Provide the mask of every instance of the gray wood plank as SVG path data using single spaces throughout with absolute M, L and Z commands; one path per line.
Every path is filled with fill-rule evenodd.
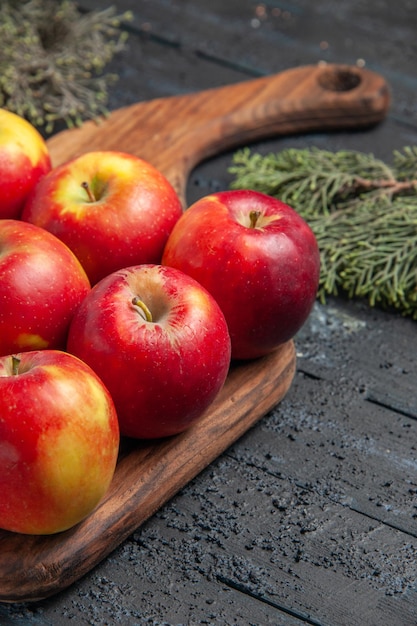
M 87 608 L 87 602 L 110 596 L 113 606 L 129 606 L 139 601 L 147 614 L 170 623 L 189 623 L 190 615 L 198 624 L 198 618 L 212 616 L 208 623 L 285 624 L 290 614 L 306 624 L 322 625 L 347 624 L 357 626 L 394 623 L 401 614 L 401 624 L 413 626 L 417 617 L 416 607 L 415 570 L 416 543 L 404 538 L 402 533 L 352 511 L 284 478 L 278 479 L 262 469 L 238 462 L 229 455 L 225 455 L 158 513 L 153 521 L 137 531 L 114 556 L 98 568 L 91 584 L 79 583 L 76 589 L 81 607 Z M 204 613 L 205 600 L 211 602 Z M 156 587 L 158 602 L 153 602 Z M 124 574 L 129 569 L 129 580 Z

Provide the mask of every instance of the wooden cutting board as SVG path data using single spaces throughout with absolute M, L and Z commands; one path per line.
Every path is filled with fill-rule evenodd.
M 95 122 L 85 123 L 81 128 L 68 130 L 57 135 L 48 142 L 55 165 L 82 153 L 98 149 L 110 150 L 116 149 L 135 154 L 150 162 L 167 176 L 186 205 L 185 192 L 189 173 L 199 162 L 222 151 L 266 137 L 319 130 L 359 128 L 380 122 L 385 117 L 389 104 L 389 90 L 384 78 L 374 73 L 354 66 L 320 65 L 295 68 L 276 75 L 192 94 L 152 100 L 117 110 L 98 126 Z
M 87 122 L 80 128 L 62 132 L 48 141 L 54 166 L 88 150 L 121 150 L 141 156 L 162 171 L 172 183 L 186 206 L 185 191 L 188 177 L 193 167 L 206 158 L 225 150 L 265 137 L 318 130 L 356 128 L 374 124 L 384 119 L 389 105 L 389 90 L 383 78 L 369 71 L 349 66 L 326 65 L 299 67 L 277 75 L 189 95 L 159 99 L 134 105 L 115 111 L 103 123 Z M 185 433 L 165 440 L 147 443 L 124 440 L 113 481 L 106 497 L 88 518 L 71 530 L 52 536 L 27 536 L 0 530 L 0 602 L 15 602 L 39 600 L 63 590 L 94 567 L 158 509 L 283 398 L 291 385 L 296 363 L 294 342 L 290 341 L 265 358 L 232 366 L 223 390 L 201 420 Z

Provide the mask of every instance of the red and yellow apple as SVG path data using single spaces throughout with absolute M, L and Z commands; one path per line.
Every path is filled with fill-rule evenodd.
M 165 177 L 149 163 L 133 155 L 114 151 L 100 151 L 84 154 L 55 168 L 42 180 L 27 202 L 21 218 L 46 229 L 65 242 L 81 262 L 92 284 L 114 271 L 130 265 L 149 263 L 159 263 L 168 236 L 182 212 L 181 203 L 174 189 Z
M 41 349 L 65 348 L 69 324 L 76 309 L 90 290 L 90 283 L 79 261 L 64 243 L 50 233 L 34 225 L 17 220 L 2 219 L 0 223 L 0 355 L 7 355 L 16 352 Z
M 67 350 L 82 359 L 94 369 L 109 390 L 115 403 L 122 435 L 138 438 L 157 438 L 173 435 L 183 431 L 198 419 L 210 405 L 225 382 L 230 362 L 230 340 L 224 316 L 212 296 L 192 278 L 175 269 L 147 264 L 122 269 L 106 277 L 96 284 L 81 304 L 70 325 Z
M 7 218 L 18 219 L 28 196 L 41 178 L 51 170 L 51 161 L 46 142 L 34 126 L 21 117 L 5 109 L 0 109 L 0 219 Z
M 291 339 L 305 322 L 314 303 L 318 286 L 320 261 L 318 246 L 312 230 L 296 211 L 276 198 L 250 190 L 217 192 L 199 200 L 186 210 L 174 227 L 167 242 L 161 263 L 185 272 L 198 281 L 213 295 L 225 315 L 231 338 L 233 359 L 248 359 L 267 354 L 284 342 Z
M 68 353 L 52 350 L 42 350 L 0 357 L 0 528 L 26 534 L 51 534 L 69 529 L 90 514 L 106 494 L 116 467 L 120 438 L 116 410 L 108 391 L 98 377 L 85 363 Z

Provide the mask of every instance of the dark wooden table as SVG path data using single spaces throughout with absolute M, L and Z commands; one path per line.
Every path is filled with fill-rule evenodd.
M 0 604 L 0 625 L 156 625 L 199 624 L 361 626 L 417 625 L 417 392 L 416 323 L 399 315 L 371 309 L 366 303 L 332 299 L 325 306 L 318 304 L 296 340 L 298 363 L 293 386 L 283 401 L 140 528 L 92 572 L 64 592 L 36 604 Z M 364 1 L 298 0 L 257 2 L 248 0 L 118 0 L 112 3 L 121 11 L 133 9 L 128 50 L 111 64 L 121 78 L 111 94 L 111 109 L 156 97 L 202 90 L 321 61 L 362 65 L 383 75 L 392 87 L 392 105 L 387 120 L 373 129 L 274 138 L 252 146 L 261 153 L 292 147 L 316 146 L 330 150 L 353 149 L 373 153 L 389 163 L 393 150 L 417 144 L 417 13 L 413 0 Z M 231 152 L 199 165 L 192 173 L 188 187 L 188 203 L 206 194 L 230 186 Z M 85 9 L 108 7 L 106 0 L 80 0 Z

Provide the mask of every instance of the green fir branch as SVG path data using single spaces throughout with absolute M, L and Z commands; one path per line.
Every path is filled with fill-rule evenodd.
M 235 154 L 230 171 L 236 179 L 232 186 L 252 188 L 274 196 L 279 196 L 283 201 L 313 214 L 317 211 L 327 214 L 342 201 L 346 201 L 363 187 L 364 181 L 394 181 L 394 172 L 386 164 L 369 155 L 351 151 L 343 151 L 335 153 L 315 148 L 299 150 L 291 149 L 263 156 L 259 154 L 253 154 L 246 148 Z
M 294 207 L 308 222 L 316 236 L 321 256 L 321 272 L 318 296 L 325 303 L 326 296 L 344 293 L 351 298 L 366 298 L 370 305 L 396 309 L 405 315 L 417 318 L 417 148 L 408 148 L 394 153 L 393 166 L 389 166 L 371 155 L 353 151 L 344 151 L 333 153 L 315 148 L 299 150 L 291 149 L 265 156 L 251 153 L 248 148 L 235 153 L 230 171 L 235 177 L 230 187 L 254 189 L 279 198 Z

